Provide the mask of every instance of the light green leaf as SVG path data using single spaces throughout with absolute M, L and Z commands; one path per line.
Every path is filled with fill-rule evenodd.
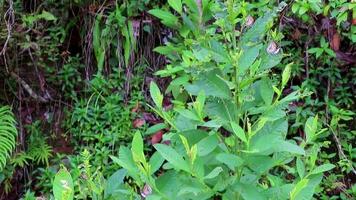
M 70 174 L 67 170 L 66 168 L 63 168 L 59 170 L 55 177 L 53 184 L 53 192 L 55 199 L 56 200 L 73 200 L 74 191 L 74 187 L 72 178 Z
M 264 200 L 268 199 L 264 196 L 264 194 L 259 191 L 258 188 L 250 184 L 239 183 L 235 183 L 233 187 L 234 187 L 233 189 L 239 193 L 243 198 L 243 199 L 248 200 Z
M 108 178 L 106 186 L 104 191 L 105 193 L 105 198 L 108 198 L 108 196 L 116 194 L 114 193 L 120 189 L 120 185 L 122 184 L 125 177 L 127 173 L 127 170 L 125 169 L 119 169 L 112 175 Z
M 275 148 L 275 152 L 288 152 L 294 154 L 305 155 L 305 153 L 304 149 L 295 144 L 291 143 L 287 141 L 280 141 L 279 143 L 278 141 L 278 145 Z
M 160 91 L 157 85 L 152 81 L 150 85 L 150 91 L 151 97 L 154 102 L 159 109 L 162 109 L 163 97 L 163 96 Z
M 51 13 L 46 11 L 42 11 L 41 15 L 40 15 L 42 19 L 45 19 L 47 21 L 54 21 L 58 19 Z
M 168 0 L 168 4 L 175 10 L 179 13 L 181 14 L 182 12 L 182 4 L 181 0 Z
M 319 175 L 313 175 L 311 176 L 307 179 L 303 179 L 296 185 L 292 191 L 290 196 L 291 198 L 291 200 L 301 200 L 299 199 L 307 200 L 312 199 L 314 193 L 317 186 L 318 186 L 322 179 L 322 174 L 317 174 Z M 307 180 L 309 181 L 304 181 Z
M 235 171 L 235 168 L 242 165 L 243 164 L 243 160 L 239 157 L 233 154 L 225 153 L 221 153 L 216 156 L 216 158 L 217 160 L 227 165 L 231 170 Z
M 222 167 L 217 167 L 213 169 L 209 174 L 204 177 L 204 179 L 211 179 L 216 177 L 223 171 Z
M 301 179 L 304 177 L 305 171 L 305 167 L 303 161 L 299 158 L 301 157 L 297 157 L 296 162 L 296 166 L 298 174 Z
M 154 147 L 161 155 L 164 159 L 165 159 L 173 166 L 178 169 L 185 170 L 183 171 L 190 172 L 190 169 L 188 164 L 186 160 L 184 160 L 182 156 L 175 151 L 172 147 L 162 144 L 155 144 Z
M 155 173 L 162 165 L 164 161 L 164 158 L 158 153 L 160 152 L 155 152 L 151 157 L 149 161 L 150 169 L 150 171 L 151 175 Z
M 306 135 L 306 142 L 312 142 L 314 140 L 317 129 L 318 121 L 318 116 L 314 116 L 316 117 L 309 117 L 306 122 L 305 124 L 304 131 Z
M 146 162 L 143 150 L 143 140 L 141 135 L 139 131 L 137 131 L 134 136 L 132 142 L 131 150 L 134 161 L 137 162 L 146 163 Z
M 128 171 L 129 175 L 133 177 L 136 181 L 138 181 L 140 180 L 139 175 L 139 171 L 132 157 L 132 154 L 128 148 L 123 146 L 120 146 L 119 153 L 119 158 L 118 158 L 114 156 L 110 156 L 111 159 L 120 166 Z
M 162 23 L 169 27 L 174 28 L 177 24 L 178 22 L 178 18 L 174 15 L 171 12 L 159 9 L 153 9 L 147 12 L 151 13 L 150 14 L 160 19 L 161 19 Z
M 292 200 L 296 200 L 296 197 L 303 189 L 304 188 L 306 187 L 309 181 L 309 179 L 303 179 L 299 181 L 293 189 L 290 194 L 290 199 Z
M 266 105 L 271 105 L 273 99 L 274 91 L 270 79 L 262 79 L 259 85 L 259 91 L 262 98 Z
M 235 104 L 232 101 L 228 100 L 220 99 L 222 100 L 216 100 L 208 102 L 207 102 L 206 106 L 206 110 L 209 116 L 210 115 L 212 117 L 216 117 L 223 122 L 225 122 L 234 121 L 237 117 L 237 108 Z
M 293 64 L 294 63 L 289 63 L 285 68 L 282 74 L 282 88 L 284 88 L 288 81 L 290 77 L 291 73 L 291 67 Z
M 317 174 L 319 174 L 330 170 L 336 167 L 334 166 L 336 165 L 330 164 L 324 164 L 322 165 L 317 167 L 313 170 L 312 171 L 311 173 L 310 171 L 310 175 Z
M 255 22 L 253 26 L 245 33 L 243 34 L 241 39 L 241 43 L 245 45 L 250 43 L 253 42 L 259 42 L 263 38 L 267 31 L 267 25 L 273 20 L 273 16 L 272 12 L 266 12 L 263 17 L 258 18 Z
M 249 47 L 245 47 L 243 50 L 242 54 L 239 59 L 238 62 L 238 66 L 239 74 L 243 74 L 254 62 L 259 54 L 260 49 L 262 48 L 262 44 L 258 44 L 260 45 L 256 45 Z
M 214 150 L 217 146 L 219 142 L 218 138 L 216 134 L 214 134 L 207 137 L 206 137 L 197 143 L 198 152 L 196 153 L 200 156 L 204 156 L 208 154 Z
M 226 82 L 219 77 L 218 78 L 218 74 L 219 74 L 217 70 L 213 70 L 206 73 L 202 73 L 199 77 L 198 81 L 196 81 L 192 84 L 186 86 L 187 91 L 191 94 L 197 96 L 202 90 L 204 91 L 206 96 L 210 96 L 223 98 L 226 99 L 231 97 L 231 92 Z
M 235 135 L 244 142 L 247 143 L 246 135 L 245 135 L 244 131 L 236 122 L 232 121 L 231 120 L 230 124 Z
M 159 131 L 160 130 L 167 128 L 167 125 L 163 123 L 159 123 L 157 124 L 156 124 L 148 128 L 144 134 L 145 135 L 150 135 Z

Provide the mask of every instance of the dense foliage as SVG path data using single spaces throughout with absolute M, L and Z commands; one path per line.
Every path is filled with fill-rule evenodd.
M 355 122 L 356 38 L 356 2 L 352 0 L 324 1 L 320 0 L 268 1 L 204 0 L 112 0 L 108 1 L 86 0 L 0 0 L 0 199 L 56 199 L 60 200 L 83 199 L 277 199 L 354 199 L 356 195 L 356 137 Z

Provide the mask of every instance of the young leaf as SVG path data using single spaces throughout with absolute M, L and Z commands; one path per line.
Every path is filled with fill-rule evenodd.
M 235 135 L 244 142 L 247 143 L 247 141 L 244 131 L 236 122 L 232 121 L 231 120 L 230 124 Z
M 169 27 L 173 28 L 177 25 L 178 21 L 178 18 L 174 15 L 168 11 L 163 10 L 159 9 L 153 9 L 147 12 L 151 13 L 150 14 L 160 19 L 161 19 L 162 23 L 168 26 Z
M 132 145 L 131 150 L 133 158 L 136 162 L 146 163 L 146 162 L 143 150 L 143 140 L 141 135 L 139 131 L 137 131 L 134 136 L 132 141 Z
M 299 181 L 293 189 L 290 194 L 290 199 L 292 200 L 296 200 L 297 195 L 302 191 L 302 189 L 306 187 L 309 181 L 309 179 L 303 179 Z
M 282 87 L 280 88 L 284 88 L 284 87 L 287 83 L 290 77 L 291 73 L 291 67 L 293 64 L 294 63 L 289 63 L 285 68 L 282 74 Z
M 56 200 L 73 200 L 74 191 L 74 187 L 72 178 L 70 174 L 67 170 L 66 168 L 63 168 L 59 170 L 55 177 L 53 184 L 53 193 Z
M 182 13 L 182 4 L 181 0 L 168 0 L 168 4 L 175 10 L 180 14 Z
M 163 96 L 160 91 L 157 85 L 152 81 L 150 85 L 150 91 L 151 97 L 154 102 L 159 109 L 162 109 L 163 97 Z
M 313 170 L 312 171 L 311 173 L 310 171 L 310 175 L 317 174 L 319 174 L 330 170 L 334 168 L 336 166 L 332 164 L 324 164 L 322 165 L 317 167 Z
M 190 172 L 189 166 L 187 162 L 183 158 L 182 156 L 175 151 L 172 147 L 162 144 L 155 144 L 154 147 L 161 155 L 164 159 L 165 159 L 173 166 L 178 169 L 185 170 L 183 171 Z
M 306 137 L 306 142 L 312 142 L 315 136 L 317 130 L 318 116 L 314 116 L 316 117 L 310 117 L 308 118 L 306 123 L 305 124 L 304 130 Z

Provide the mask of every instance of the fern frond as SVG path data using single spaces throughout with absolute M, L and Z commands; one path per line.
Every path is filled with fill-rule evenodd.
M 11 112 L 11 108 L 7 106 L 4 106 L 0 107 L 0 170 L 1 172 L 6 164 L 7 158 L 9 158 L 12 152 L 15 148 L 16 144 L 17 130 L 15 125 L 16 123 L 13 113 Z

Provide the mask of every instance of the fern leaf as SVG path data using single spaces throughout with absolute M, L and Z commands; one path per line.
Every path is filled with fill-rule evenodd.
M 11 112 L 11 108 L 7 106 L 3 106 L 1 107 L 0 108 L 0 172 L 2 171 L 6 164 L 7 159 L 9 158 L 16 145 L 16 139 L 17 135 L 16 122 L 13 113 Z

